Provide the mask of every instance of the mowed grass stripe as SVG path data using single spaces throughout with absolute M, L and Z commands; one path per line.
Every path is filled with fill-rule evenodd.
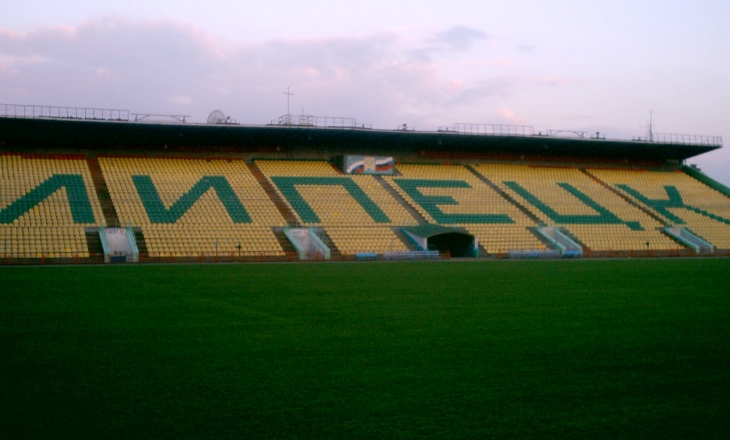
M 729 433 L 728 411 L 730 318 L 730 259 L 677 260 L 399 263 L 387 264 L 286 264 L 0 268 L 0 396 L 0 425 L 15 438 L 364 438 L 585 437 L 721 437 Z

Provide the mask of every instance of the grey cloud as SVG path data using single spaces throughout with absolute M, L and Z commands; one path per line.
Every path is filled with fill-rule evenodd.
M 411 56 L 416 59 L 424 60 L 428 60 L 434 55 L 465 51 L 471 49 L 477 41 L 484 40 L 488 40 L 489 36 L 485 33 L 477 29 L 461 26 L 456 26 L 447 30 L 441 31 L 425 39 L 424 43 L 420 46 L 411 51 Z
M 438 109 L 439 113 L 448 112 L 449 106 L 465 104 L 510 89 L 509 81 L 499 78 L 476 84 L 466 84 L 461 92 L 448 91 L 432 59 L 437 53 L 425 59 L 411 56 L 408 44 L 397 34 L 381 33 L 356 37 L 269 41 L 258 45 L 220 42 L 191 25 L 168 22 L 134 22 L 109 17 L 87 22 L 73 28 L 49 28 L 21 34 L 0 31 L 0 78 L 5 102 L 36 104 L 122 108 L 143 112 L 190 114 L 193 120 L 202 121 L 212 109 L 220 108 L 240 122 L 264 123 L 286 112 L 286 98 L 281 94 L 289 85 L 295 94 L 292 100 L 292 113 L 302 111 L 319 115 L 356 117 L 359 121 L 386 127 L 402 122 L 414 123 L 414 108 Z M 436 34 L 428 42 L 426 49 L 466 50 L 476 41 L 488 38 L 482 31 L 459 27 Z M 22 63 L 19 59 L 42 60 Z
M 525 53 L 532 53 L 536 51 L 537 50 L 537 46 L 533 44 L 521 44 L 516 46 L 518 51 Z
M 393 46 L 397 38 L 391 34 L 377 34 L 366 37 L 360 38 L 341 38 L 321 40 L 275 41 L 261 45 L 233 51 L 232 56 L 236 61 L 247 64 L 254 60 L 253 67 L 259 69 L 284 69 L 288 70 L 307 69 L 313 70 L 326 77 L 332 77 L 336 70 L 343 69 L 354 72 L 361 72 L 388 59 Z
M 496 97 L 503 97 L 509 95 L 520 81 L 518 78 L 507 76 L 500 76 L 488 80 L 484 80 L 462 90 L 457 94 L 450 98 L 445 102 L 449 105 L 468 105 L 485 98 Z
M 433 40 L 446 48 L 453 50 L 465 50 L 470 48 L 476 40 L 488 40 L 488 35 L 480 30 L 462 26 L 457 26 L 436 34 Z

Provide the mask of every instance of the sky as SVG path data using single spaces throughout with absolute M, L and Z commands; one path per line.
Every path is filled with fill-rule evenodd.
M 536 131 L 556 130 L 598 132 L 609 138 L 624 139 L 647 135 L 651 113 L 654 132 L 722 136 L 730 142 L 730 32 L 730 1 L 569 0 L 451 1 L 412 0 L 355 2 L 322 0 L 210 1 L 159 0 L 49 1 L 0 2 L 0 103 L 126 109 L 132 112 L 190 115 L 189 122 L 204 122 L 211 111 L 219 109 L 241 124 L 264 124 L 288 112 L 286 91 L 289 87 L 291 113 L 356 118 L 358 124 L 372 124 L 373 128 L 390 129 L 406 124 L 418 130 L 433 130 L 458 123 L 533 125 Z M 688 160 L 722 183 L 730 185 L 730 150 L 723 149 Z

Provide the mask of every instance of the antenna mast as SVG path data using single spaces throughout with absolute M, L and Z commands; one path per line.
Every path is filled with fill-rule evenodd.
M 653 142 L 653 110 L 650 110 L 650 120 L 649 127 L 648 138 L 649 142 Z
M 291 114 L 290 113 L 290 96 L 291 96 L 295 95 L 289 91 L 289 87 L 287 87 L 287 91 L 282 93 L 286 95 L 287 95 L 287 115 Z
M 284 118 L 285 118 L 285 124 L 287 125 L 291 125 L 293 119 L 291 114 L 290 113 L 290 97 L 294 95 L 292 92 L 291 94 L 288 86 L 286 92 L 281 92 L 286 95 L 287 95 L 287 112 Z

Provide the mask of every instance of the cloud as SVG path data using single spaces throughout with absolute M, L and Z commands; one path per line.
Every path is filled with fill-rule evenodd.
M 499 115 L 504 119 L 512 121 L 516 119 L 516 115 L 514 111 L 508 108 L 503 108 L 499 110 Z
M 489 41 L 489 36 L 485 33 L 477 29 L 461 26 L 456 26 L 449 29 L 437 32 L 429 36 L 425 37 L 420 45 L 412 50 L 410 54 L 413 58 L 424 60 L 430 60 L 433 55 L 447 55 L 471 50 L 478 41 Z
M 569 78 L 557 76 L 541 76 L 536 79 L 540 85 L 553 86 L 560 86 L 568 84 L 571 80 Z
M 125 108 L 138 112 L 192 114 L 192 120 L 203 121 L 212 109 L 220 109 L 243 123 L 265 123 L 286 112 L 286 99 L 282 92 L 292 87 L 291 111 L 326 116 L 356 117 L 359 121 L 385 127 L 404 122 L 415 125 L 451 123 L 453 110 L 496 96 L 510 95 L 518 78 L 506 76 L 502 70 L 510 63 L 502 56 L 491 59 L 475 49 L 477 43 L 489 40 L 487 33 L 467 27 L 454 27 L 417 38 L 397 32 L 384 32 L 358 36 L 267 41 L 254 44 L 221 41 L 190 24 L 171 21 L 140 22 L 113 17 L 104 17 L 69 27 L 41 28 L 23 34 L 0 30 L 0 79 L 7 102 L 86 107 Z M 469 77 L 449 70 L 453 65 L 443 59 L 456 51 L 464 57 L 457 62 L 468 66 Z
M 170 101 L 174 103 L 181 104 L 192 104 L 194 99 L 190 96 L 179 95 L 175 95 L 170 98 Z
M 211 111 L 217 108 L 241 123 L 260 124 L 275 120 L 287 111 L 286 88 L 292 87 L 291 112 L 324 116 L 354 117 L 377 128 L 393 128 L 403 123 L 421 130 L 431 130 L 457 122 L 520 124 L 535 125 L 539 129 L 572 127 L 617 136 L 625 122 L 624 102 L 629 96 L 623 85 L 618 90 L 589 70 L 564 69 L 562 59 L 546 64 L 537 57 L 515 57 L 514 45 L 495 41 L 481 30 L 458 26 L 434 31 L 404 30 L 328 38 L 306 38 L 249 43 L 222 40 L 191 24 L 173 21 L 134 21 L 111 16 L 63 27 L 40 28 L 21 33 L 0 29 L 0 99 L 2 103 L 126 109 L 138 113 L 191 115 L 188 121 L 204 122 Z M 700 166 L 729 179 L 725 149 L 699 159 Z M 647 108 L 654 103 L 644 96 L 644 104 Z M 721 117 L 715 125 L 725 124 Z M 623 111 L 611 113 L 618 106 Z M 696 131 L 688 127 L 680 131 Z
M 537 48 L 536 45 L 530 44 L 521 44 L 516 46 L 517 50 L 524 53 L 531 53 L 536 52 Z
M 520 78 L 506 75 L 500 75 L 486 80 L 480 80 L 460 89 L 449 97 L 444 103 L 447 105 L 470 105 L 485 99 L 485 98 L 504 97 L 510 95 L 517 84 L 521 82 Z
M 488 39 L 488 35 L 480 30 L 462 26 L 456 26 L 444 31 L 439 32 L 431 39 L 435 44 L 449 50 L 466 50 L 471 48 L 476 41 Z

